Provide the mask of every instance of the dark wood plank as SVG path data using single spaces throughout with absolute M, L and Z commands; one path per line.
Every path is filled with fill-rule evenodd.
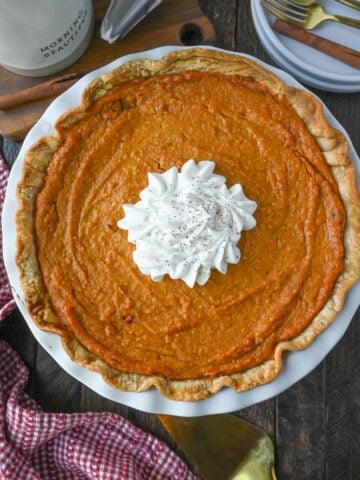
M 33 395 L 35 400 L 42 406 L 45 411 L 52 412 L 69 412 L 80 411 L 80 384 L 64 371 L 40 345 L 38 345 L 36 359 L 35 373 L 33 381 Z
M 37 343 L 30 331 L 25 321 L 19 311 L 17 309 L 1 322 L 0 327 L 0 338 L 6 341 L 19 355 L 25 363 L 29 371 L 29 379 L 26 388 L 26 392 L 33 396 L 34 392 L 34 380 L 36 368 L 36 361 Z
M 133 408 L 113 402 L 100 396 L 85 386 L 81 384 L 81 390 L 80 411 L 89 411 L 100 412 L 105 411 L 117 413 L 127 419 L 135 425 L 145 431 L 154 435 L 165 442 L 186 462 L 188 461 L 185 456 L 177 446 L 173 439 L 164 428 L 157 416 L 149 413 L 139 411 Z
M 106 411 L 113 412 L 123 416 L 130 420 L 134 425 L 138 426 L 151 433 L 160 428 L 158 419 L 155 415 L 144 412 L 142 412 L 122 404 L 118 404 L 112 401 L 102 397 L 94 392 L 83 384 L 81 387 L 81 393 L 80 406 L 82 411 L 93 411 L 97 412 Z
M 326 474 L 323 478 L 327 480 L 356 480 L 360 478 L 360 354 L 359 346 L 360 342 L 360 309 L 342 340 L 325 360 L 326 436 Z
M 215 27 L 216 35 L 216 46 L 226 49 L 233 50 L 236 48 L 236 28 L 237 0 L 199 0 L 199 4 L 204 12 L 212 21 Z
M 23 142 L 13 142 L 5 138 L 0 136 L 1 139 L 2 137 L 1 151 L 7 164 L 11 167 L 15 161 L 20 150 L 22 143 Z
M 240 52 L 252 55 L 272 65 L 276 65 L 274 63 L 262 47 L 258 39 L 252 20 L 251 13 L 250 2 L 239 0 L 238 2 L 236 36 L 236 49 Z
M 275 438 L 275 424 L 276 420 L 275 415 L 275 399 L 270 399 L 268 400 L 242 410 L 235 412 L 236 415 L 249 422 L 252 423 L 265 430 L 270 437 L 271 437 L 274 442 Z
M 34 395 L 37 401 L 48 411 L 108 411 L 115 412 L 127 418 L 136 425 L 166 441 L 172 448 L 176 449 L 175 443 L 164 429 L 155 415 L 144 413 L 131 408 L 114 403 L 101 397 L 84 386 L 81 386 L 61 369 L 40 346 L 34 365 L 36 373 L 34 383 Z M 215 25 L 217 33 L 217 45 L 223 48 L 235 49 L 236 0 L 224 0 L 220 1 L 210 0 L 203 0 L 200 5 Z M 2 148 L 4 155 L 9 165 L 13 164 L 21 146 L 21 142 L 13 142 L 3 139 Z M 27 331 L 27 338 L 34 342 L 31 333 Z M 29 352 L 30 348 L 24 347 Z
M 136 425 L 162 439 L 167 442 L 170 447 L 176 450 L 176 444 L 165 430 L 160 422 L 155 415 L 148 414 L 125 406 L 113 404 L 114 402 L 104 399 L 84 386 L 81 386 L 81 410 L 104 411 L 114 411 L 126 417 Z M 233 49 L 235 46 L 236 0 L 202 0 L 200 4 L 205 13 L 214 23 L 217 34 L 217 46 L 224 48 Z
M 360 153 L 360 93 L 345 94 L 341 94 L 322 92 L 317 92 L 317 93 L 337 119 L 342 125 L 348 133 L 358 154 Z
M 155 415 L 148 414 L 122 405 L 117 405 L 112 402 L 102 398 L 82 385 L 81 390 L 81 410 L 104 411 L 114 411 L 127 418 L 136 425 L 140 427 L 144 430 L 155 435 L 164 441 L 181 456 L 185 459 L 181 451 L 178 450 L 174 441 L 166 431 Z M 203 1 L 199 2 L 204 11 L 215 24 L 217 35 L 217 45 L 223 48 L 233 49 L 235 46 L 235 23 L 236 2 L 224 0 L 220 1 Z
M 28 388 L 35 400 L 47 411 L 62 411 L 66 412 L 75 411 L 79 411 L 80 403 L 80 387 L 79 383 L 63 371 L 56 363 L 37 343 L 20 314 L 18 311 L 6 318 L 6 325 L 9 325 L 8 334 L 5 338 L 21 356 L 27 364 L 30 369 L 31 374 L 30 381 Z M 12 142 L 4 138 L 1 147 L 5 159 L 9 166 L 13 164 L 21 147 L 21 142 Z
M 16 308 L 15 311 L 6 318 L 2 323 L 0 327 L 0 336 L 9 343 L 12 348 L 19 354 L 29 369 L 29 379 L 26 390 L 29 394 L 33 395 L 35 386 L 36 357 L 37 351 L 37 343 L 30 331 L 25 321 L 19 311 Z M 21 142 L 11 142 L 0 136 L 0 151 L 8 165 L 11 167 L 15 160 L 21 147 Z
M 325 453 L 325 474 L 323 478 L 330 480 L 356 480 L 360 478 L 360 410 L 359 406 L 360 382 L 359 368 L 360 362 L 359 342 L 360 336 L 360 315 L 359 310 L 344 337 L 325 360 Z M 322 92 L 318 94 L 327 106 L 348 132 L 353 143 L 358 153 L 360 152 L 360 93 L 344 95 Z
M 269 63 L 273 63 L 259 43 L 256 33 L 254 29 L 251 16 L 250 3 L 239 0 L 237 3 L 237 19 L 235 36 L 236 46 L 236 50 L 245 53 L 255 56 Z M 236 413 L 242 418 L 264 429 L 274 441 L 276 432 L 275 430 L 276 420 L 275 399 L 271 399 L 267 401 L 253 406 Z
M 280 478 L 322 480 L 324 479 L 325 457 L 325 415 L 324 362 L 317 369 L 301 381 L 281 395 L 276 398 L 276 441 L 277 471 Z
M 356 373 L 352 374 L 353 381 L 347 390 L 336 388 L 341 384 L 339 362 L 354 372 L 358 359 L 353 348 L 346 348 L 347 344 L 345 338 L 343 350 L 340 344 L 329 358 L 333 358 L 331 374 L 325 374 L 329 369 L 324 362 L 310 375 L 276 399 L 276 420 L 275 435 L 277 447 L 277 470 L 280 478 L 303 479 L 324 479 L 326 470 L 327 478 L 351 478 L 351 471 L 354 479 L 359 474 L 360 469 L 354 458 L 359 458 L 359 439 L 354 432 L 359 432 L 358 415 L 353 425 L 348 424 L 354 407 L 351 398 L 355 398 L 359 388 L 356 378 Z M 357 149 L 359 149 L 360 94 L 340 95 L 312 90 L 319 96 L 348 131 Z M 237 50 L 251 54 L 269 63 L 274 64 L 265 52 L 257 39 L 251 18 L 249 2 L 239 1 L 237 36 Z M 269 422 L 271 418 L 271 409 L 266 414 L 261 404 L 257 407 L 261 412 L 253 412 L 254 407 L 247 409 L 250 414 L 248 418 L 256 423 L 259 414 L 261 421 Z M 346 438 L 342 450 L 340 443 L 342 438 Z M 333 421 L 328 420 L 333 413 Z

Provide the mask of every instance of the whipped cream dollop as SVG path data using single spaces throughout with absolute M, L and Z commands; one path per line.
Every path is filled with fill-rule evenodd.
M 141 200 L 135 204 L 124 205 L 125 217 L 118 222 L 118 228 L 128 230 L 128 240 L 137 246 L 133 254 L 133 259 L 143 274 L 151 276 L 152 280 L 160 282 L 167 273 L 172 279 L 182 279 L 190 288 L 196 283 L 203 286 L 208 280 L 213 267 L 222 273 L 226 273 L 228 264 L 235 264 L 239 262 L 241 254 L 237 244 L 243 230 L 248 230 L 256 226 L 256 220 L 252 215 L 257 207 L 256 203 L 245 197 L 240 183 L 227 188 L 225 177 L 214 173 L 215 163 L 211 161 L 201 161 L 197 164 L 191 159 L 184 164 L 180 173 L 175 166 L 161 174 L 155 173 L 148 173 L 148 185 L 140 194 Z

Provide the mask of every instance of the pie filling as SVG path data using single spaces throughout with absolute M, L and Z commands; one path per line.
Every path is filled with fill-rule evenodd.
M 190 379 L 237 373 L 272 359 L 277 344 L 295 337 L 305 329 L 330 297 L 335 281 L 343 269 L 343 235 L 345 214 L 336 183 L 314 138 L 286 99 L 281 100 L 255 81 L 243 77 L 193 71 L 181 74 L 163 75 L 131 81 L 116 87 L 89 107 L 79 120 L 60 128 L 60 145 L 51 162 L 41 190 L 37 197 L 35 212 L 35 232 L 38 260 L 52 307 L 66 328 L 91 352 L 119 371 L 149 375 L 156 374 L 169 379 Z M 242 233 L 238 245 L 242 260 L 229 266 L 225 275 L 214 269 L 205 285 L 189 288 L 181 279 L 175 280 L 166 275 L 158 284 L 140 272 L 133 260 L 135 245 L 128 241 L 126 231 L 119 229 L 117 223 L 124 215 L 122 205 L 139 202 L 139 194 L 147 185 L 147 172 L 163 173 L 172 167 L 179 169 L 191 158 L 197 162 L 208 158 L 216 163 L 216 173 L 225 177 L 229 185 L 241 184 L 246 197 L 256 202 L 256 227 Z

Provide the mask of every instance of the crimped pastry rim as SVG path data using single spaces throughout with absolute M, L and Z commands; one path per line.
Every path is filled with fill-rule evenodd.
M 343 198 L 348 215 L 347 233 L 345 239 L 346 251 L 350 251 L 352 255 L 346 259 L 345 270 L 336 283 L 334 293 L 325 306 L 305 331 L 290 342 L 282 342 L 277 346 L 274 359 L 239 374 L 205 379 L 178 381 L 167 380 L 158 376 L 144 376 L 119 372 L 109 367 L 91 354 L 65 332 L 52 323 L 50 314 L 46 317 L 39 310 L 38 298 L 39 291 L 34 293 L 34 285 L 38 280 L 35 273 L 37 260 L 34 247 L 31 243 L 31 233 L 29 229 L 29 217 L 36 194 L 30 199 L 24 193 L 27 186 L 34 184 L 34 174 L 41 183 L 41 176 L 46 174 L 46 162 L 56 149 L 56 137 L 43 137 L 30 148 L 24 162 L 23 171 L 23 178 L 18 187 L 18 196 L 20 207 L 17 213 L 18 243 L 17 263 L 20 269 L 21 281 L 30 313 L 36 324 L 44 330 L 57 333 L 61 336 L 63 345 L 70 357 L 78 363 L 92 370 L 100 372 L 107 383 L 121 390 L 132 391 L 143 391 L 154 386 L 165 396 L 172 399 L 193 401 L 205 398 L 215 393 L 225 386 L 229 386 L 238 391 L 243 391 L 271 381 L 282 369 L 282 351 L 303 349 L 334 319 L 342 307 L 346 292 L 360 275 L 360 253 L 354 240 L 360 230 L 359 221 L 360 204 L 355 182 L 354 169 L 348 157 L 348 145 L 343 135 L 329 126 L 323 115 L 320 101 L 307 92 L 288 87 L 276 76 L 248 58 L 208 49 L 175 50 L 159 60 L 135 60 L 97 78 L 85 89 L 81 106 L 61 116 L 57 124 L 77 115 L 97 95 L 102 92 L 119 76 L 145 72 L 147 68 L 152 68 L 153 72 L 166 70 L 179 63 L 193 59 L 196 66 L 202 60 L 239 64 L 260 76 L 262 80 L 282 95 L 287 95 L 296 109 L 300 109 L 310 131 L 321 143 L 320 147 L 325 150 L 325 157 L 327 161 L 337 173 L 339 180 L 345 187 Z M 42 171 L 34 171 L 34 161 Z

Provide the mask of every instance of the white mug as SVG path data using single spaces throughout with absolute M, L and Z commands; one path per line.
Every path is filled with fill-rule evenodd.
M 92 0 L 0 0 L 0 64 L 7 69 L 26 76 L 42 76 L 51 74 L 65 68 L 78 59 L 86 49 L 91 39 L 94 22 Z

